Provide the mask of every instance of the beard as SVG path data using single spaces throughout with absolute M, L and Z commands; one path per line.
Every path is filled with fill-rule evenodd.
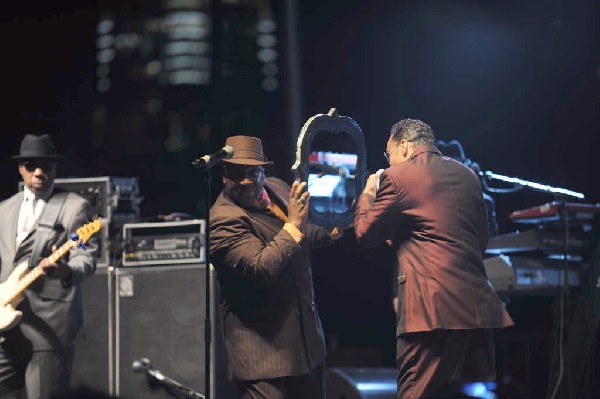
M 261 194 L 262 189 L 255 185 L 250 186 L 238 187 L 232 190 L 231 195 L 234 201 L 239 205 L 243 207 L 259 207 Z

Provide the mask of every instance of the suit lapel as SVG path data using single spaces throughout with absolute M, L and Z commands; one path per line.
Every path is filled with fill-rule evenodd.
M 245 213 L 253 220 L 257 223 L 265 227 L 274 233 L 277 233 L 281 228 L 281 222 L 277 218 L 270 216 L 267 212 L 259 210 L 249 209 L 243 208 L 238 205 L 224 192 L 222 192 L 217 200 L 216 199 L 215 205 L 228 206 L 226 205 L 233 206 L 241 210 Z
M 289 201 L 290 190 L 289 186 L 282 181 L 278 179 L 272 178 L 267 178 L 265 185 L 270 198 L 278 203 L 284 212 L 287 214 L 288 203 Z
M 267 227 L 275 233 L 279 232 L 283 223 L 280 219 L 273 214 L 258 210 L 251 210 L 243 209 L 251 218 Z M 287 202 L 281 194 L 284 190 L 282 190 L 281 184 L 277 184 L 280 180 L 271 178 L 266 178 L 265 187 L 271 200 L 277 202 L 283 212 L 287 214 Z
M 254 211 L 244 209 L 245 212 L 255 221 L 266 227 L 274 233 L 276 233 L 280 231 L 283 224 L 278 218 L 267 213 L 268 212 L 258 210 Z
M 11 240 L 11 247 L 16 249 L 16 245 L 17 229 L 18 220 L 23 193 L 20 193 L 20 195 L 16 195 L 13 200 L 9 207 L 8 225 L 9 229 L 8 239 Z

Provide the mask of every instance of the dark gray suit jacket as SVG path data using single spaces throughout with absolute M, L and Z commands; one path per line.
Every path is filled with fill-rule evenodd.
M 303 241 L 299 245 L 282 227 L 284 222 L 266 211 L 241 208 L 221 192 L 210 212 L 210 246 L 211 262 L 216 270 L 221 289 L 220 306 L 230 378 L 242 380 L 254 380 L 306 374 L 323 361 L 325 356 L 325 343 L 320 320 L 315 307 L 309 256 L 312 248 L 332 242 L 325 230 L 306 223 Z M 271 199 L 286 210 L 290 187 L 279 179 L 267 178 L 265 186 Z
M 86 250 L 74 248 L 63 258 L 72 271 L 72 282 L 67 287 L 60 279 L 42 276 L 25 291 L 26 299 L 16 308 L 23 311 L 23 318 L 19 325 L 11 330 L 3 333 L 4 338 L 15 343 L 24 339 L 30 341 L 34 350 L 46 350 L 59 349 L 73 345 L 83 323 L 82 300 L 80 283 L 95 272 L 98 245 L 97 236 L 92 236 Z M 24 193 L 20 192 L 0 203 L 0 282 L 4 282 L 16 265 L 28 260 L 36 231 L 36 225 L 28 237 L 16 248 L 17 225 L 19 212 Z M 43 258 L 51 254 L 53 245 L 59 247 L 70 239 L 70 235 L 94 217 L 92 209 L 88 201 L 74 193 L 69 192 L 58 216 L 56 224 L 42 252 Z

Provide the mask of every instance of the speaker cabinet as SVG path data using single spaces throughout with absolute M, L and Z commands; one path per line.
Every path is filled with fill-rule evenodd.
M 113 358 L 112 335 L 112 275 L 109 268 L 98 268 L 95 274 L 82 283 L 81 287 L 82 291 L 84 316 L 84 327 L 75 347 L 71 387 L 87 387 L 107 394 L 112 392 Z
M 327 371 L 326 378 L 327 399 L 395 399 L 397 387 L 396 382 L 396 370 L 393 368 L 332 368 Z
M 132 363 L 142 358 L 149 358 L 153 369 L 201 394 L 205 394 L 205 362 L 206 266 L 202 264 L 185 265 L 132 267 L 115 269 L 115 394 L 122 398 L 173 398 L 163 385 L 151 384 L 145 372 L 133 372 Z M 221 330 L 216 311 L 214 273 L 210 268 L 210 307 L 211 331 L 210 398 L 223 397 L 216 386 L 224 387 L 225 369 Z

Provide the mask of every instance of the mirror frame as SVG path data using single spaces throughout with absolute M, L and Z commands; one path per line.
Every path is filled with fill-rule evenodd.
M 309 169 L 309 154 L 312 143 L 318 133 L 322 131 L 327 131 L 333 133 L 346 133 L 353 139 L 357 153 L 357 161 L 355 173 L 355 196 L 352 203 L 346 211 L 341 213 L 330 210 L 323 212 L 317 211 L 311 201 L 309 208 L 309 220 L 315 225 L 331 229 L 335 227 L 344 229 L 353 226 L 356 203 L 364 188 L 367 176 L 366 161 L 366 148 L 362 131 L 357 123 L 351 118 L 347 116 L 340 116 L 335 108 L 331 108 L 327 114 L 316 114 L 307 120 L 301 130 L 296 147 L 296 160 L 291 168 L 296 178 L 302 181 L 308 181 Z

